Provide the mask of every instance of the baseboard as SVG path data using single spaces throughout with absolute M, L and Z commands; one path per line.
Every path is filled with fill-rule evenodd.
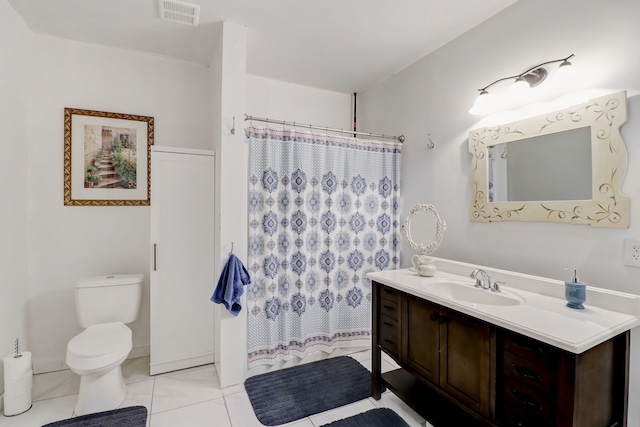
M 214 352 L 210 352 L 205 354 L 187 358 L 168 362 L 152 363 L 150 365 L 150 374 L 153 375 L 161 374 L 167 372 L 175 371 L 192 367 L 214 363 Z
M 45 361 L 33 360 L 32 364 L 34 374 L 38 374 L 57 371 L 69 369 L 64 359 L 54 359 Z M 146 357 L 150 355 L 150 346 L 144 346 L 134 347 L 128 355 L 127 359 L 131 359 L 143 357 Z
M 150 346 L 146 345 L 148 346 L 144 346 L 134 347 L 131 351 L 127 359 L 131 359 L 143 357 L 146 357 L 150 355 Z

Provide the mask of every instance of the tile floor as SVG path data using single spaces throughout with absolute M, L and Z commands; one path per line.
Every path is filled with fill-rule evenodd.
M 147 427 L 196 427 L 200 426 L 215 427 L 258 427 L 263 425 L 255 417 L 243 384 L 221 389 L 214 364 L 153 376 L 149 376 L 149 358 L 140 358 L 124 361 L 123 372 L 127 385 L 127 394 L 123 406 L 145 405 L 149 412 Z M 14 417 L 0 416 L 0 427 L 39 427 L 44 424 L 72 417 L 79 386 L 79 377 L 67 370 L 35 375 L 33 387 L 33 407 L 25 413 Z M 378 402 L 370 398 L 287 424 L 291 427 L 315 427 L 379 407 L 388 407 L 395 411 L 412 427 L 425 426 L 425 421 L 388 390 Z M 370 350 L 350 355 L 370 370 Z M 383 371 L 395 369 L 390 359 L 383 359 Z

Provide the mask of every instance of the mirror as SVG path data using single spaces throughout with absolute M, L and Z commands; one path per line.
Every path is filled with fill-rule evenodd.
M 471 131 L 469 135 L 469 149 L 472 154 L 471 182 L 473 193 L 470 216 L 471 221 L 482 222 L 513 221 L 536 221 L 559 222 L 605 227 L 625 228 L 629 226 L 629 199 L 620 192 L 627 164 L 626 148 L 619 127 L 627 121 L 626 91 L 614 94 L 593 99 L 586 103 L 562 110 L 499 126 L 485 127 Z
M 415 253 L 419 255 L 426 255 L 435 251 L 439 246 L 442 240 L 443 233 L 446 228 L 446 224 L 440 217 L 437 210 L 431 204 L 417 204 L 411 210 L 405 220 L 403 227 L 403 232 L 410 246 Z
M 577 129 L 488 146 L 488 155 L 489 202 L 515 201 L 562 200 L 585 200 L 592 199 L 592 164 L 590 127 L 583 127 Z M 554 153 L 553 157 L 547 154 Z

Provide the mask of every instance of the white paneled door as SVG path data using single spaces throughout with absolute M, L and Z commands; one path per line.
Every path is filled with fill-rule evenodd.
M 216 284 L 214 273 L 214 155 L 212 151 L 181 149 L 156 146 L 152 148 L 151 172 L 151 227 L 150 340 L 150 371 L 151 375 L 214 362 L 214 305 L 210 300 Z

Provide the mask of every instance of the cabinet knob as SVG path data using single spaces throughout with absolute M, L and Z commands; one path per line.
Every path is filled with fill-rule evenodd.
M 512 392 L 513 394 L 521 404 L 539 411 L 543 410 L 542 409 L 542 405 L 534 401 L 531 397 L 524 393 L 518 391 L 514 389 Z
M 540 347 L 536 346 L 529 345 L 522 342 L 514 341 L 514 344 L 524 350 L 542 355 L 545 353 L 544 349 Z
M 439 316 L 438 321 L 439 324 L 445 324 L 449 323 L 450 319 L 448 317 L 444 316 Z
M 528 379 L 533 380 L 539 383 L 542 383 L 543 381 L 542 377 L 534 371 L 528 368 L 516 365 L 517 364 L 512 364 L 511 366 L 514 371 L 521 376 Z
M 439 313 L 434 313 L 430 315 L 430 320 L 439 322 L 437 323 L 439 324 L 443 324 L 448 323 L 450 319 L 448 317 L 440 315 Z

